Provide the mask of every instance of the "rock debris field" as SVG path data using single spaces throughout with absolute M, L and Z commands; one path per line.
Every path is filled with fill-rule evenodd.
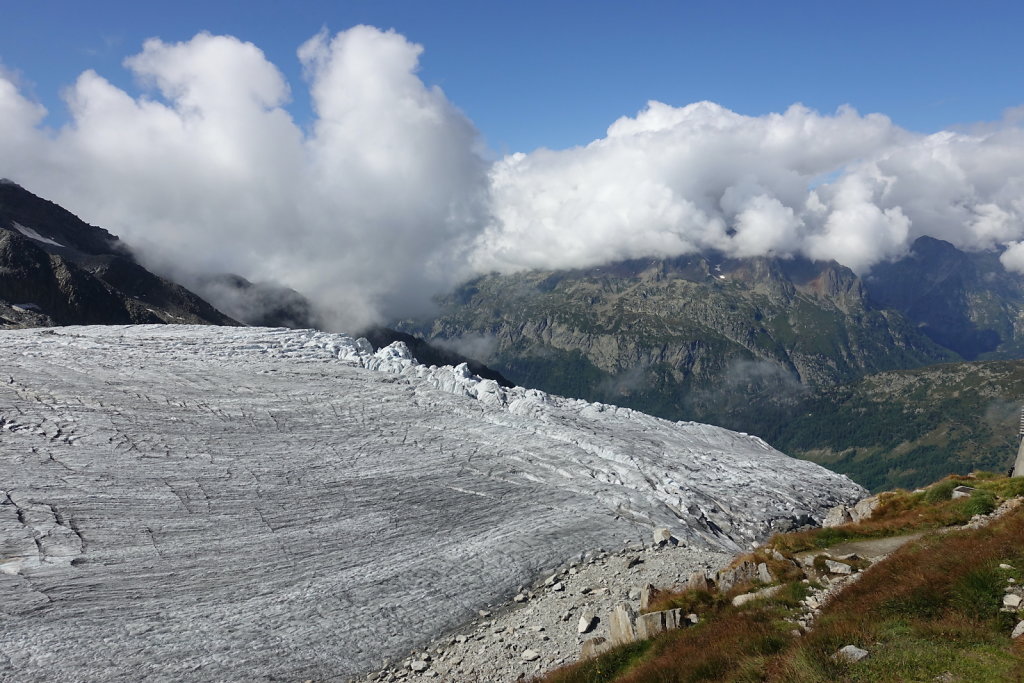
M 787 458 L 756 438 L 694 423 L 672 423 L 631 411 L 481 381 L 464 368 L 419 366 L 401 344 L 374 352 L 366 342 L 338 334 L 278 329 L 171 326 L 127 326 L 5 331 L 0 341 L 0 679 L 24 681 L 101 680 L 343 680 L 375 670 L 478 618 L 478 609 L 510 599 L 519 589 L 599 548 L 649 545 L 653 527 L 666 527 L 691 550 L 691 566 L 703 566 L 711 552 L 732 552 L 779 530 L 822 518 L 829 508 L 863 496 L 857 484 L 812 464 Z
M 455 683 L 501 683 L 532 678 L 542 672 L 577 661 L 584 642 L 593 638 L 610 639 L 610 617 L 617 603 L 627 602 L 639 610 L 641 591 L 646 584 L 662 588 L 682 585 L 693 571 L 710 573 L 731 561 L 732 555 L 714 551 L 668 546 L 658 548 L 650 546 L 644 549 L 625 548 L 616 552 L 593 552 L 557 572 L 552 573 L 527 586 L 506 604 L 496 608 L 482 610 L 472 622 L 446 634 L 368 679 L 383 681 L 429 678 Z

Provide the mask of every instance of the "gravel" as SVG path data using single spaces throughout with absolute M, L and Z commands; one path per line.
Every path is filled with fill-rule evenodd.
M 731 562 L 732 554 L 683 547 L 643 548 L 632 546 L 613 552 L 599 551 L 578 559 L 557 572 L 540 577 L 532 587 L 522 587 L 530 598 L 524 603 L 509 602 L 492 608 L 489 616 L 478 618 L 414 651 L 389 667 L 352 680 L 396 681 L 406 679 L 436 679 L 455 683 L 500 682 L 527 679 L 578 660 L 583 641 L 596 637 L 608 637 L 608 619 L 615 605 L 625 601 L 638 610 L 640 588 L 648 583 L 660 588 L 680 586 L 695 571 L 715 571 Z M 580 617 L 594 614 L 598 620 L 596 627 L 583 634 L 579 633 Z M 414 670 L 425 663 L 429 664 L 420 673 Z

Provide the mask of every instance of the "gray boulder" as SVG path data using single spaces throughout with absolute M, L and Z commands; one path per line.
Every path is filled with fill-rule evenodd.
M 584 634 L 594 630 L 599 622 L 598 617 L 593 612 L 587 611 L 580 616 L 577 629 L 579 634 Z
M 602 637 L 595 637 L 585 640 L 582 645 L 580 656 L 582 660 L 591 659 L 598 656 L 612 647 L 612 644 Z
M 651 638 L 665 631 L 679 628 L 690 623 L 682 609 L 673 609 L 639 615 L 636 619 L 634 627 L 637 639 L 644 639 Z
M 853 645 L 848 645 L 841 648 L 835 653 L 834 658 L 839 661 L 844 661 L 852 663 L 858 662 L 869 656 L 869 652 Z
M 636 641 L 636 635 L 634 627 L 634 622 L 636 616 L 632 608 L 628 603 L 622 602 L 615 606 L 609 621 L 609 629 L 611 642 L 615 645 L 621 645 L 630 643 Z
M 844 505 L 837 505 L 829 510 L 822 523 L 822 528 L 829 528 L 841 526 L 852 522 L 852 518 L 848 507 Z

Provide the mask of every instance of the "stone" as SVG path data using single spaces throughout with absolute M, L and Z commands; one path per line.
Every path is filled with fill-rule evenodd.
M 531 649 L 526 649 L 521 655 L 521 659 L 524 661 L 530 662 L 538 660 L 540 657 L 539 653 Z
M 632 557 L 627 560 L 626 565 L 627 570 L 632 568 L 642 563 L 644 561 L 638 557 Z
M 528 599 L 527 595 L 523 593 L 519 593 L 514 596 L 513 600 L 517 603 L 525 603 Z
M 973 493 L 976 489 L 972 487 L 966 486 L 961 485 L 956 487 L 952 490 L 951 499 L 956 499 L 969 498 Z
M 410 670 L 419 673 L 426 671 L 429 667 L 429 663 L 420 659 L 412 661 L 409 665 Z
M 824 528 L 829 528 L 841 526 L 852 522 L 852 518 L 848 507 L 844 505 L 838 505 L 829 509 L 821 525 Z
M 869 652 L 853 645 L 846 645 L 838 650 L 833 657 L 837 660 L 853 663 L 858 662 L 869 656 Z
M 854 568 L 848 564 L 832 560 L 825 560 L 825 565 L 828 572 L 834 574 L 848 575 L 854 573 Z
M 782 586 L 770 586 L 770 587 L 748 593 L 738 595 L 733 598 L 732 605 L 738 607 L 753 601 L 772 597 L 778 593 L 782 588 Z
M 608 650 L 613 646 L 604 637 L 594 637 L 584 641 L 581 647 L 580 659 L 591 659 L 599 655 Z
M 749 561 L 743 561 L 737 566 L 720 570 L 716 576 L 716 583 L 721 592 L 726 592 L 735 586 L 747 583 L 751 583 L 757 579 L 757 565 Z
M 759 563 L 757 566 L 757 579 L 763 583 L 769 584 L 774 582 L 774 578 L 771 573 L 766 563 Z
M 455 636 L 455 641 L 460 644 L 463 643 L 467 642 L 467 636 L 463 635 L 459 635 Z
M 696 571 L 691 574 L 684 587 L 689 590 L 700 590 L 707 591 L 710 587 L 710 583 L 705 571 Z
M 1024 621 L 1020 621 L 1014 628 L 1011 634 L 1011 639 L 1016 639 L 1024 635 Z
M 695 625 L 700 623 L 700 619 L 698 615 L 694 613 L 686 614 L 685 618 L 691 625 Z
M 640 610 L 647 610 L 658 594 L 658 590 L 651 584 L 646 584 L 641 588 L 640 595 Z
M 636 638 L 640 640 L 651 638 L 665 631 L 679 628 L 689 623 L 682 609 L 672 609 L 652 613 L 642 614 L 636 617 L 634 626 Z
M 560 592 L 564 591 L 564 584 L 561 582 L 556 582 L 555 584 L 551 586 L 551 590 L 556 592 Z
M 1000 563 L 998 568 L 1005 570 L 1012 570 L 1013 566 L 1009 564 L 1005 563 Z
M 858 523 L 871 518 L 881 502 L 879 496 L 875 495 L 861 500 L 856 503 L 850 511 L 851 518 L 854 523 Z
M 623 645 L 636 641 L 636 636 L 634 626 L 635 614 L 631 606 L 627 603 L 623 602 L 616 605 L 612 612 L 609 621 L 609 632 L 611 642 L 615 645 Z
M 584 634 L 593 630 L 599 622 L 599 618 L 592 612 L 586 611 L 579 618 L 577 630 L 579 634 Z
M 1023 600 L 1020 595 L 1012 594 L 1006 594 L 1003 599 L 1003 606 L 1015 609 L 1019 609 Z
M 659 527 L 654 529 L 653 534 L 653 541 L 656 546 L 674 545 L 678 545 L 678 539 L 674 537 L 670 530 L 664 527 Z
M 549 587 L 554 585 L 558 580 L 558 574 L 554 574 L 549 576 L 544 580 L 543 585 Z

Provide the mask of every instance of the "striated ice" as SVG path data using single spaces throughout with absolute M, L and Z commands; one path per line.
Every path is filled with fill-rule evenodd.
M 653 527 L 665 527 L 683 543 L 700 548 L 737 549 L 769 534 L 769 522 L 799 523 L 864 495 L 857 485 L 810 463 L 789 459 L 758 439 L 707 425 L 667 422 L 631 410 L 567 399 L 479 379 L 465 367 L 420 366 L 400 342 L 375 353 L 366 341 L 339 334 L 278 329 L 165 326 L 129 326 L 7 331 L 0 336 L 0 680 L 294 680 L 340 678 L 376 667 L 468 619 L 570 558 L 598 547 L 649 541 Z

